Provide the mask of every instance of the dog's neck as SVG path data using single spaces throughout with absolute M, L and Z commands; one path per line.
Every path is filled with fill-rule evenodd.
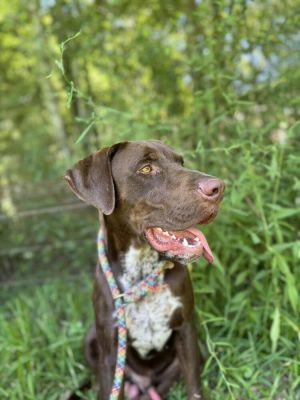
M 100 215 L 100 223 L 104 231 L 106 252 L 108 260 L 112 267 L 114 275 L 120 279 L 122 277 L 122 284 L 127 287 L 141 280 L 154 270 L 160 260 L 160 254 L 150 246 L 143 236 L 139 236 L 132 232 L 128 226 L 112 216 L 107 217 Z
M 140 243 L 141 246 L 143 242 L 145 242 L 143 238 L 139 238 L 130 228 L 125 221 L 114 213 L 108 216 L 100 214 L 100 224 L 104 230 L 105 242 L 108 254 L 108 258 L 114 261 L 116 256 L 127 251 L 133 242 Z
M 121 280 L 123 287 L 125 290 L 146 278 L 150 274 L 158 267 L 159 263 L 165 263 L 159 260 L 159 253 L 153 249 L 147 244 L 143 245 L 145 246 L 136 247 L 133 245 L 129 247 L 128 251 L 122 254 L 122 259 L 121 263 L 122 267 L 122 276 Z

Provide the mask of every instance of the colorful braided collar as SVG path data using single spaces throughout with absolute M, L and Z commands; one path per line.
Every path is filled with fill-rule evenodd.
M 118 344 L 117 359 L 112 389 L 110 397 L 110 400 L 117 400 L 120 392 L 123 380 L 125 368 L 126 356 L 127 332 L 125 314 L 125 308 L 126 304 L 139 301 L 148 294 L 152 294 L 162 289 L 165 285 L 162 283 L 163 275 L 160 274 L 165 270 L 164 263 L 159 263 L 157 268 L 143 280 L 133 287 L 122 293 L 119 289 L 113 274 L 106 256 L 104 241 L 104 234 L 102 229 L 100 227 L 98 235 L 98 253 L 99 261 L 108 283 L 113 297 L 116 312 L 118 336 Z

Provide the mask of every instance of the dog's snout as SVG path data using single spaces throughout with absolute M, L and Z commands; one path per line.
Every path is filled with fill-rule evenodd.
M 198 189 L 202 197 L 208 200 L 212 200 L 215 201 L 220 199 L 223 194 L 225 185 L 223 181 L 219 179 L 215 178 L 211 178 L 203 180 L 199 181 Z

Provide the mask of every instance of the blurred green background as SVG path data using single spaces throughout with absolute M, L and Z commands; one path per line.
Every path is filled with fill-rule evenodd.
M 97 148 L 124 140 L 161 139 L 185 156 L 187 166 L 221 177 L 226 181 L 227 191 L 219 216 L 205 231 L 216 257 L 215 265 L 209 266 L 202 260 L 194 264 L 193 275 L 200 343 L 207 360 L 203 375 L 204 388 L 212 399 L 300 399 L 300 325 L 299 321 L 300 195 L 300 58 L 300 9 L 298 0 L 217 0 L 130 1 L 124 0 L 32 0 L 4 0 L 0 6 L 0 71 L 1 75 L 0 142 L 0 241 L 0 366 L 0 399 L 62 399 L 88 376 L 82 353 L 82 338 L 92 319 L 91 293 L 92 275 L 96 259 L 95 238 L 98 224 L 96 211 L 80 203 L 61 180 L 65 169 Z M 170 394 L 169 399 L 185 399 L 184 391 L 179 383 Z M 94 395 L 90 393 L 82 397 L 93 399 Z

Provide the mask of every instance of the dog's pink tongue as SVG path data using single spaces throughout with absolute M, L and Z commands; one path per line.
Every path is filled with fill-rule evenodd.
M 214 259 L 214 257 L 208 243 L 206 238 L 204 234 L 199 230 L 193 227 L 192 228 L 188 228 L 187 230 L 199 238 L 202 244 L 203 248 L 203 255 L 205 258 L 209 263 L 213 263 Z

